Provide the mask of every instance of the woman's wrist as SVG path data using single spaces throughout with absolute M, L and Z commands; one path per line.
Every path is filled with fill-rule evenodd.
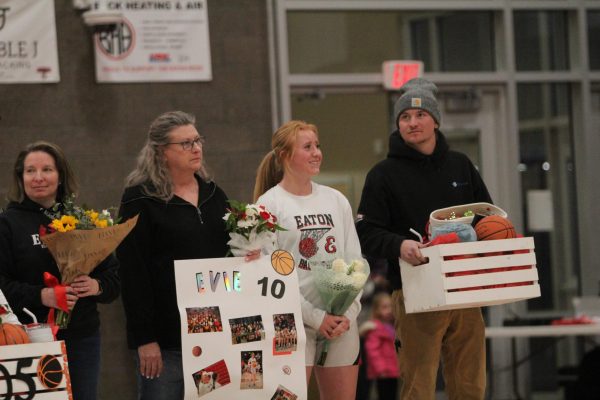
M 102 294 L 103 293 L 103 289 L 101 281 L 98 279 L 94 279 L 97 281 L 98 285 L 98 293 L 97 291 L 96 296 L 98 296 Z
M 51 288 L 42 288 L 40 296 L 41 301 L 42 305 L 46 306 L 47 307 L 54 307 L 52 300 L 54 297 L 54 290 Z

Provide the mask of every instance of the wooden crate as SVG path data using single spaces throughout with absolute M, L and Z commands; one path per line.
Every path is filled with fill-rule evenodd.
M 423 255 L 429 259 L 428 263 L 416 267 L 400 260 L 404 299 L 407 313 L 424 312 L 503 304 L 540 296 L 533 237 L 450 244 L 444 244 L 421 249 Z

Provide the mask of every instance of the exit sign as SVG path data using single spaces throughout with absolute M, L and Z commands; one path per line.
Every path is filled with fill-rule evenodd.
M 382 67 L 384 88 L 388 90 L 398 90 L 403 84 L 412 79 L 417 77 L 421 77 L 423 73 L 424 65 L 422 61 L 406 60 L 392 60 L 383 62 Z

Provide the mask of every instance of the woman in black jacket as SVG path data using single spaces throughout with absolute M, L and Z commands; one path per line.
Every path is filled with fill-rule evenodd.
M 139 215 L 135 228 L 116 250 L 122 267 L 120 271 L 123 284 L 123 300 L 127 322 L 128 346 L 136 352 L 139 398 L 172 400 L 183 399 L 184 391 L 181 350 L 180 316 L 177 305 L 174 266 L 174 260 L 226 257 L 228 237 L 223 219 L 227 206 L 227 196 L 216 184 L 208 179 L 203 162 L 203 139 L 194 126 L 195 117 L 180 111 L 163 113 L 152 122 L 146 143 L 139 154 L 136 167 L 128 176 L 119 214 L 124 220 Z
M 0 287 L 21 322 L 28 323 L 30 317 L 22 311 L 24 307 L 33 312 L 39 321 L 46 321 L 51 308 L 58 308 L 54 289 L 45 287 L 43 279 L 44 272 L 48 272 L 60 280 L 61 274 L 52 256 L 39 239 L 40 226 L 47 226 L 51 223 L 50 212 L 52 207 L 75 192 L 76 185 L 73 173 L 61 149 L 55 144 L 40 141 L 29 145 L 19 154 L 14 166 L 12 183 L 7 210 L 0 215 Z M 120 283 L 117 273 L 118 263 L 113 256 L 109 256 L 93 270 L 90 276 L 78 276 L 70 286 L 65 287 L 68 308 L 72 310 L 68 328 L 59 330 L 56 339 L 65 340 L 66 344 L 73 395 L 76 400 L 96 400 L 100 366 L 100 322 L 96 303 L 108 303 L 119 297 Z

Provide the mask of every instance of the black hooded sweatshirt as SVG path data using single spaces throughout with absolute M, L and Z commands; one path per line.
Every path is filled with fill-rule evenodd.
M 13 311 L 23 324 L 31 323 L 31 317 L 21 310 L 25 307 L 36 315 L 38 322 L 46 322 L 49 310 L 41 301 L 41 291 L 45 286 L 43 280 L 43 272 L 49 272 L 60 280 L 61 276 L 52 255 L 39 239 L 40 226 L 47 227 L 51 222 L 43 207 L 26 197 L 22 203 L 10 202 L 6 210 L 0 214 L 0 287 Z M 99 328 L 100 321 L 96 303 L 109 303 L 117 298 L 120 290 L 120 281 L 117 274 L 118 262 L 111 254 L 90 273 L 90 277 L 100 280 L 102 293 L 98 296 L 81 297 L 76 303 L 67 329 L 58 331 L 58 339 L 84 338 L 93 335 Z
M 175 195 L 171 200 L 166 201 L 147 195 L 140 185 L 127 188 L 123 195 L 119 214 L 123 221 L 139 214 L 138 222 L 132 231 L 117 249 L 117 256 L 121 265 L 120 272 L 123 288 L 123 302 L 126 314 L 128 346 L 132 349 L 136 349 L 142 345 L 157 341 L 162 349 L 181 350 L 180 318 L 177 302 L 174 266 L 174 260 L 213 258 L 225 257 L 228 250 L 227 242 L 229 238 L 223 217 L 227 211 L 227 196 L 214 182 L 207 182 L 197 177 L 199 185 L 199 198 L 197 207 Z
M 436 129 L 436 145 L 432 155 L 426 155 L 408 146 L 397 131 L 390 135 L 389 144 L 389 152 L 386 159 L 375 165 L 367 175 L 358 211 L 359 217 L 356 225 L 363 253 L 368 257 L 388 259 L 388 278 L 394 290 L 402 287 L 399 268 L 400 245 L 404 239 L 419 240 L 408 230 L 412 228 L 425 237 L 425 229 L 431 212 L 437 209 L 476 202 L 491 202 L 491 198 L 485 185 L 475 167 L 464 154 L 450 150 L 443 134 Z

